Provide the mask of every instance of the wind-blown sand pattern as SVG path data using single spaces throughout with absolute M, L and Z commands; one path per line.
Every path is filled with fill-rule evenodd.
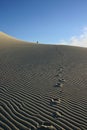
M 35 129 L 36 130 L 41 128 L 40 125 L 47 121 L 57 130 L 87 130 L 87 49 L 85 48 L 74 47 L 59 45 L 43 45 L 31 43 L 24 42 L 10 37 L 3 33 L 0 33 L 0 130 L 31 130 Z M 54 86 L 58 83 L 62 81 L 59 79 L 64 79 L 63 86 Z M 56 104 L 51 101 L 58 101 Z M 4 38 L 2 39 L 2 34 Z

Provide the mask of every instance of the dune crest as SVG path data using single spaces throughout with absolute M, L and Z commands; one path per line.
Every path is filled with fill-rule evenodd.
M 17 39 L 3 32 L 0 32 L 0 39 L 6 38 L 15 39 Z
M 25 41 L 18 39 L 17 39 L 14 37 L 7 34 L 3 32 L 0 32 L 0 44 L 3 43 L 1 44 L 6 43 L 6 44 L 13 43 L 17 44 L 20 43 L 22 44 L 25 43 L 23 44 L 28 43 L 32 43 L 30 42 Z
M 0 43 L 5 43 L 6 42 L 7 43 L 9 42 L 20 41 L 16 39 L 17 38 L 12 37 L 9 35 L 3 32 L 0 32 Z

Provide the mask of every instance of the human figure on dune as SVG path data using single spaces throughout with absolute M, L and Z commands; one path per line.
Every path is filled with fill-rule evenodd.
M 39 43 L 37 40 L 37 45 Z

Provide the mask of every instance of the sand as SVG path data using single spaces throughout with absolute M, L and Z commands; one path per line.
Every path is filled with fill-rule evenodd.
M 46 127 L 51 126 L 49 129 L 62 130 L 87 130 L 87 48 L 74 47 L 61 45 L 45 45 L 23 42 L 25 41 L 20 41 L 5 34 L 1 32 L 0 35 L 0 130 L 40 130 L 40 128 L 46 129 Z M 2 34 L 4 38 L 2 40 Z M 45 123 L 47 120 L 48 124 Z M 61 80 L 63 78 L 64 82 Z M 58 83 L 61 85 L 56 85 Z

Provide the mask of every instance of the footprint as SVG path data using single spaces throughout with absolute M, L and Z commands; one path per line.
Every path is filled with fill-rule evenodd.
M 50 104 L 53 105 L 55 105 L 60 104 L 61 100 L 60 98 L 58 99 L 59 98 L 54 98 L 50 100 Z
M 63 83 L 62 83 L 59 82 L 55 84 L 54 87 L 63 87 Z
M 50 124 L 52 123 L 45 121 L 47 122 L 43 122 L 41 126 L 40 124 L 37 128 L 37 130 L 58 130 L 52 125 Z
M 59 118 L 63 115 L 59 112 L 53 112 L 52 116 L 55 118 Z

